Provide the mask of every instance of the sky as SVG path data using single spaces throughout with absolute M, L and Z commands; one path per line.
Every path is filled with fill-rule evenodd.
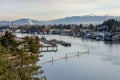
M 44 21 L 57 19 L 66 17 L 75 16 L 91 15 L 107 15 L 116 16 L 120 16 L 120 0 L 0 0 L 0 21 L 3 20 L 9 20 L 9 21 L 18 19 L 23 18 L 27 18 L 39 20 Z

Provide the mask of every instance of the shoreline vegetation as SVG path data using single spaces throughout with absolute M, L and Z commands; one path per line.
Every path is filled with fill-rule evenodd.
M 42 74 L 43 72 L 43 70 L 39 69 L 42 67 L 37 65 L 36 64 L 36 63 L 39 59 L 39 48 L 40 46 L 39 39 L 36 35 L 36 37 L 29 37 L 27 36 L 20 40 L 17 40 L 12 33 L 7 31 L 8 32 L 4 32 L 6 33 L 0 37 L 0 80 L 41 80 L 40 77 L 37 77 L 37 74 Z M 46 80 L 46 77 L 45 76 L 41 76 L 44 77 Z

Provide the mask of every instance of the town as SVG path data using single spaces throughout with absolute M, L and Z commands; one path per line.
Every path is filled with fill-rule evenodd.
M 91 39 L 99 41 L 115 41 L 120 42 L 120 21 L 114 19 L 110 19 L 106 21 L 105 21 L 101 24 L 96 24 L 98 25 L 92 24 L 85 24 L 87 25 L 83 24 L 78 25 L 74 24 L 63 24 L 55 25 L 57 24 L 51 25 L 30 25 L 32 24 L 26 25 L 14 25 L 14 22 L 11 23 L 11 26 L 0 26 L 0 32 L 1 34 L 5 32 L 5 31 L 9 31 L 13 33 L 23 33 L 37 35 L 35 34 L 48 35 L 61 35 L 65 36 L 80 37 L 86 39 Z

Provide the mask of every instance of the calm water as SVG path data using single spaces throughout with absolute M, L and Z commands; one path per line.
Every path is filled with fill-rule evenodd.
M 39 65 L 43 62 L 44 62 L 48 61 L 52 59 L 52 57 L 55 59 L 62 57 L 63 57 L 67 54 L 70 55 L 74 55 L 70 53 L 72 53 L 83 52 L 90 50 L 89 51 L 89 55 L 88 53 L 80 55 L 78 58 L 78 56 L 69 58 L 66 60 L 67 59 L 57 61 L 52 63 L 42 64 L 42 70 L 44 70 L 44 74 L 47 78 L 47 80 L 120 80 L 120 44 L 116 44 L 104 43 L 103 41 L 99 41 L 83 40 L 79 38 L 76 38 L 65 36 L 51 35 L 47 36 L 48 35 L 44 36 L 48 39 L 53 39 L 63 40 L 71 43 L 73 45 L 70 47 L 64 47 L 59 45 L 58 48 L 59 49 L 58 52 L 42 53 L 40 53 L 44 55 L 43 56 L 37 64 Z M 41 36 L 40 34 L 39 36 Z

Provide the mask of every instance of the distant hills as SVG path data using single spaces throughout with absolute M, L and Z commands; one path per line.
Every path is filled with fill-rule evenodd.
M 39 24 L 43 24 L 45 22 L 36 20 L 28 19 L 18 19 L 20 20 L 11 21 L 11 22 L 9 21 L 0 21 L 0 25 L 12 25 L 12 24 L 12 21 L 14 25 L 30 25 Z
M 54 20 L 46 21 L 41 21 L 30 19 L 22 19 L 16 20 L 11 22 L 9 21 L 0 21 L 0 25 L 12 25 L 12 22 L 13 22 L 14 25 L 40 25 L 55 24 L 90 24 L 90 23 L 94 24 L 98 24 L 102 23 L 102 22 L 107 20 L 110 19 L 115 19 L 120 20 L 120 16 L 95 16 L 87 15 L 85 16 L 76 16 L 63 18 Z

